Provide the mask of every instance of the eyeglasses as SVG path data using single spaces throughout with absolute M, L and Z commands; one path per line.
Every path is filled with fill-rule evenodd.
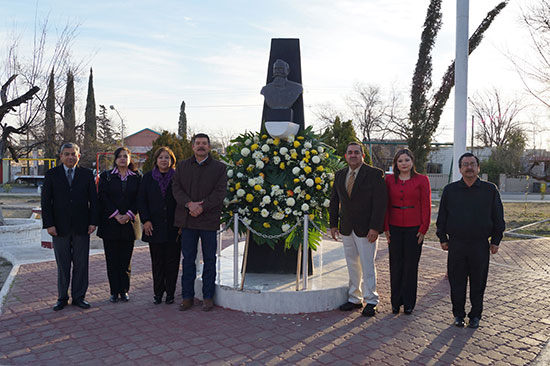
M 477 162 L 464 162 L 460 165 L 463 167 L 469 167 L 469 166 L 473 167 L 477 166 Z

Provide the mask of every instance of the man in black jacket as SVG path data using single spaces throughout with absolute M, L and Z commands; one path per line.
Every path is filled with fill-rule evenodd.
M 86 310 L 90 305 L 85 299 L 88 283 L 88 263 L 90 234 L 94 232 L 97 224 L 98 210 L 97 194 L 93 174 L 89 169 L 77 167 L 80 156 L 80 150 L 77 144 L 71 143 L 65 143 L 60 150 L 60 165 L 49 170 L 45 176 L 41 199 L 43 226 L 53 238 L 53 243 L 58 271 L 57 281 L 58 291 L 58 300 L 53 308 L 54 312 L 62 309 L 68 304 L 68 292 L 71 270 L 71 262 L 73 267 L 73 276 L 71 290 L 72 304 Z
M 471 153 L 464 153 L 458 161 L 462 179 L 446 186 L 442 193 L 437 221 L 437 233 L 443 250 L 448 250 L 448 273 L 451 290 L 451 299 L 455 318 L 454 325 L 464 327 L 466 292 L 468 278 L 470 282 L 470 292 L 471 310 L 469 314 L 469 328 L 478 328 L 483 308 L 483 298 L 487 280 L 489 264 L 489 252 L 496 255 L 505 227 L 503 212 L 503 207 L 498 190 L 494 184 L 479 179 L 479 159 Z

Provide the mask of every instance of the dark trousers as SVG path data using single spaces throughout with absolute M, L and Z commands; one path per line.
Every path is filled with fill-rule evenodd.
M 417 236 L 419 226 L 413 227 L 402 227 L 390 225 L 390 241 L 389 248 L 390 270 L 391 298 L 392 307 L 398 307 L 403 304 L 405 309 L 414 309 L 416 302 L 418 275 L 418 265 L 422 250 L 422 244 L 419 245 Z
M 103 239 L 107 268 L 107 272 L 110 288 L 110 294 L 113 295 L 123 294 L 128 292 L 130 287 L 131 263 L 131 258 L 133 253 L 134 241 L 109 240 Z
M 198 239 L 201 239 L 203 262 L 202 280 L 203 284 L 203 298 L 208 299 L 212 299 L 215 291 L 216 263 L 216 251 L 217 247 L 216 236 L 216 231 L 189 229 L 184 228 L 181 233 L 182 253 L 183 257 L 182 292 L 182 297 L 185 299 L 194 298 L 194 285 L 196 277 L 196 267 L 195 263 L 198 247 Z
M 90 246 L 89 235 L 77 235 L 72 234 L 65 236 L 53 236 L 53 245 L 57 266 L 57 276 L 58 300 L 63 301 L 68 301 L 68 290 L 71 278 L 71 262 L 72 264 L 72 275 L 71 296 L 73 300 L 77 300 L 84 299 L 88 286 L 88 270 L 89 250 Z
M 179 269 L 181 248 L 181 244 L 178 240 L 173 242 L 157 243 L 149 243 L 150 252 L 152 263 L 153 284 L 154 294 L 156 296 L 162 297 L 165 291 L 168 296 L 174 297 Z
M 470 286 L 470 292 L 471 310 L 468 314 L 469 318 L 477 317 L 481 318 L 483 307 L 483 298 L 487 280 L 489 264 L 489 244 L 487 239 L 473 240 L 462 240 L 452 239 L 449 242 L 448 257 L 448 275 L 451 291 L 451 298 L 454 317 L 465 317 L 465 308 L 467 285 L 469 278 Z

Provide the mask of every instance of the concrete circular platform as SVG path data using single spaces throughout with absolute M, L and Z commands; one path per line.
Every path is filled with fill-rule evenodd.
M 319 312 L 335 309 L 347 300 L 348 274 L 342 244 L 337 242 L 329 241 L 323 241 L 313 255 L 314 270 L 312 275 L 308 277 L 308 288 L 296 291 L 296 274 L 246 274 L 243 291 L 234 287 L 233 263 L 234 249 L 232 244 L 221 252 L 218 270 L 214 303 L 219 306 L 239 311 L 276 314 L 293 314 Z M 240 273 L 244 248 L 244 241 L 239 246 L 239 274 L 238 283 L 240 288 L 241 277 Z M 195 284 L 195 291 L 198 298 L 202 293 L 202 280 L 198 277 Z

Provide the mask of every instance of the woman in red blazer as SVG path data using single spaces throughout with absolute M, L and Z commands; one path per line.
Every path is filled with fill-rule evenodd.
M 399 313 L 400 306 L 404 304 L 404 314 L 411 314 L 416 303 L 418 268 L 424 237 L 430 225 L 431 213 L 431 190 L 429 180 L 427 176 L 417 173 L 414 164 L 414 157 L 411 151 L 407 149 L 402 149 L 397 152 L 393 160 L 393 174 L 386 175 L 385 179 L 388 195 L 388 204 L 386 212 L 384 228 L 385 234 L 389 247 L 391 295 L 392 310 L 394 314 Z

